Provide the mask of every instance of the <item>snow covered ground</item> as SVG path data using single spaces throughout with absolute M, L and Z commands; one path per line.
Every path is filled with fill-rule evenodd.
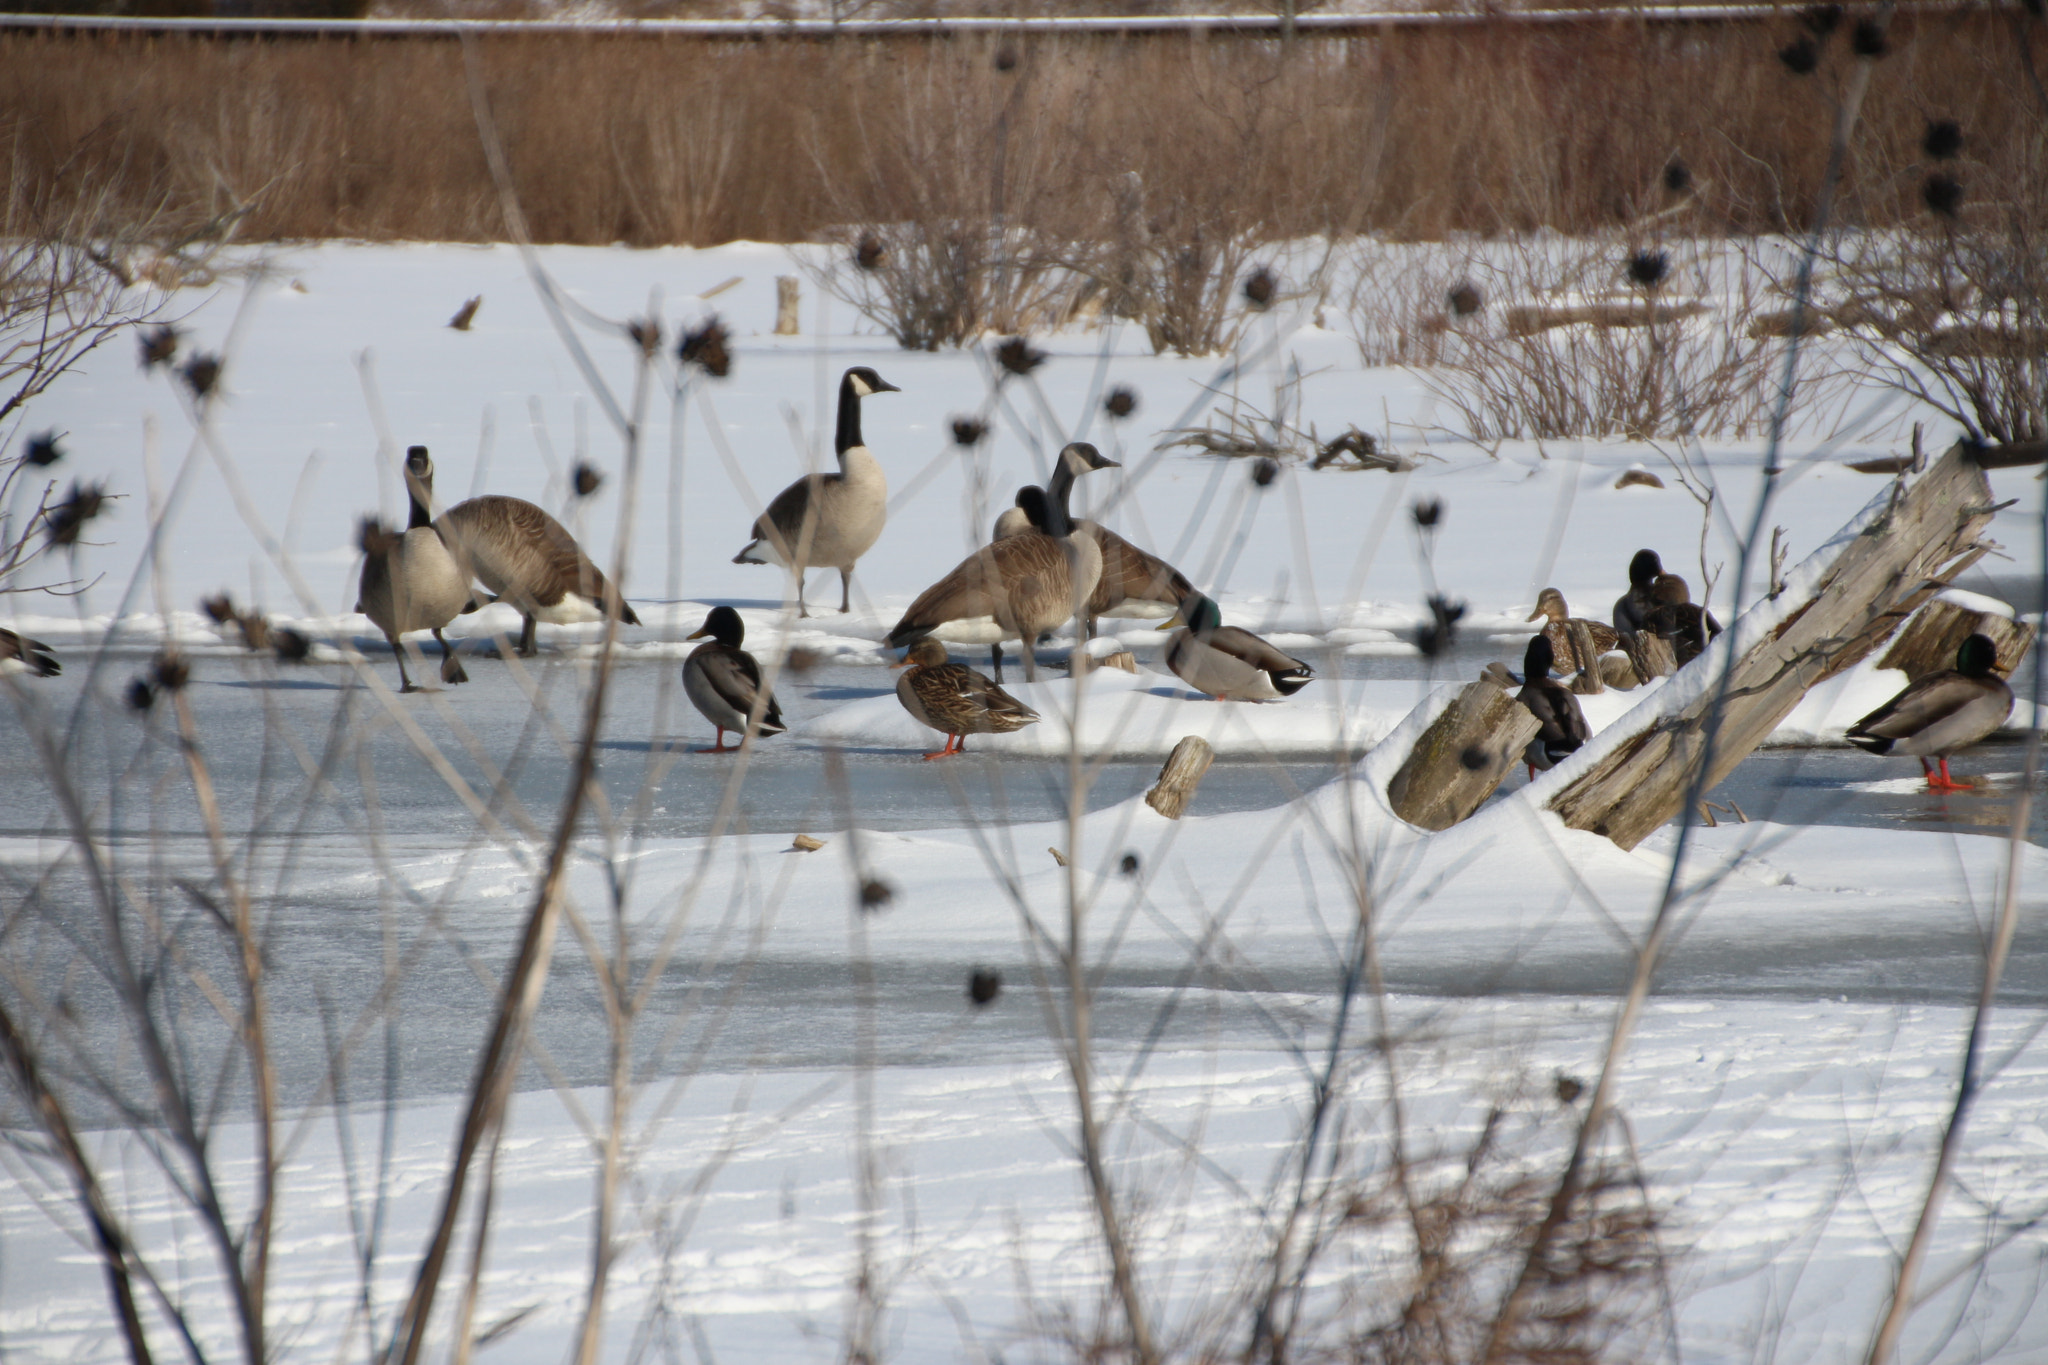
M 625 540 L 625 588 L 647 624 L 624 631 L 633 706 L 606 733 L 607 792 L 623 813 L 638 785 L 686 814 L 638 841 L 592 837 L 570 880 L 585 922 L 601 925 L 614 887 L 641 967 L 671 932 L 676 952 L 635 1048 L 644 1065 L 606 1356 L 742 1360 L 841 1359 L 864 1245 L 882 1295 L 881 1352 L 900 1362 L 1061 1357 L 1048 1326 L 1064 1311 L 1092 1320 L 1106 1283 L 1072 1146 L 1072 1104 L 1038 984 L 1077 893 L 1099 979 L 1100 1084 L 1114 1095 L 1112 1166 L 1139 1228 L 1141 1279 L 1171 1341 L 1243 1279 L 1299 1140 L 1344 975 L 1364 865 L 1409 1125 L 1432 1146 L 1472 1140 L 1493 1103 L 1512 1116 L 1530 1171 L 1555 1171 L 1569 1116 L 1556 1075 L 1592 1080 L 1632 954 L 1671 872 L 1672 830 L 1629 852 L 1563 826 L 1513 790 L 1459 829 L 1424 838 L 1392 818 L 1378 796 L 1434 692 L 1405 640 L 1433 590 L 1468 600 L 1467 635 L 1516 661 L 1537 590 L 1555 584 L 1580 614 L 1603 619 L 1641 545 L 1699 584 L 1700 506 L 1678 488 L 1613 487 L 1624 468 L 1670 469 L 1648 444 L 1463 442 L 1412 372 L 1361 367 L 1356 343 L 1301 312 L 1253 329 L 1272 353 L 1237 377 L 1086 329 L 1035 340 L 1052 358 L 992 408 L 984 356 L 900 353 L 806 283 L 805 337 L 764 336 L 788 249 L 744 244 L 698 252 L 548 249 L 543 260 L 575 301 L 607 317 L 724 315 L 736 335 L 732 377 L 650 394 L 637 488 L 592 387 L 555 335 L 510 248 L 320 246 L 274 252 L 250 283 L 178 300 L 190 346 L 227 353 L 226 390 L 195 441 L 188 400 L 119 350 L 96 355 L 32 409 L 31 428 L 66 431 L 64 475 L 103 480 L 123 499 L 76 558 L 82 595 L 0 599 L 0 616 L 67 654 L 65 684 L 0 721 L 0 766 L 33 772 L 27 725 L 64 719 L 94 644 L 114 647 L 93 687 L 111 699 L 167 630 L 199 657 L 199 678 L 255 700 L 213 731 L 238 833 L 320 812 L 300 843 L 252 832 L 245 855 L 265 872 L 293 1124 L 273 1292 L 282 1355 L 361 1353 L 354 1266 L 371 1213 L 380 1084 L 397 1095 L 372 1300 L 383 1331 L 424 1234 L 490 998 L 531 897 L 541 840 L 447 832 L 457 798 L 426 763 L 398 766 L 412 724 L 465 775 L 548 757 L 587 680 L 574 628 L 545 628 L 532 702 L 486 656 L 471 687 L 401 699 L 367 694 L 330 647 L 304 671 L 241 661 L 195 604 L 223 587 L 394 672 L 353 601 L 358 516 L 403 517 L 395 460 L 414 441 L 434 449 L 442 500 L 504 491 L 560 509 L 603 564 Z M 1677 1338 L 1688 1361 L 1859 1359 L 1925 1186 L 2005 865 L 2002 840 L 1900 822 L 1884 829 L 1757 823 L 1700 831 L 1682 875 L 1682 934 L 1617 1092 L 1673 1262 Z M 808 648 L 847 670 L 882 661 L 878 640 L 911 598 L 977 544 L 1010 492 L 1077 436 L 1125 463 L 1078 484 L 1079 501 L 1319 669 L 1319 680 L 1284 706 L 1195 701 L 1159 668 L 1151 622 L 1110 622 L 1141 667 L 1016 687 L 1047 719 L 1018 735 L 973 740 L 990 758 L 905 767 L 904 752 L 937 745 L 887 696 L 818 687 L 772 756 L 819 800 L 820 853 L 788 853 L 788 827 L 758 811 L 711 839 L 726 763 L 667 751 L 697 720 L 665 687 L 708 603 L 739 605 L 756 649 Z M 2048 1343 L 2037 1287 L 2048 1207 L 2041 849 L 2027 848 L 2014 979 L 1908 1351 L 1952 1360 L 2040 1358 Z M 565 938 L 504 1152 L 479 1328 L 520 1316 L 477 1359 L 560 1359 L 576 1331 L 588 1262 L 605 1043 L 585 938 Z M 1065 781 L 1070 733 L 1086 754 L 1149 758 L 1200 732 L 1235 762 L 1325 760 L 1354 775 L 1285 804 L 1164 821 L 1134 797 L 1095 807 L 1078 828 L 965 814 L 922 830 L 864 818 L 888 781 Z M 896 491 L 889 530 L 856 574 L 854 613 L 830 612 L 836 575 L 813 575 L 814 617 L 794 620 L 777 570 L 729 563 L 766 497 L 829 453 L 832 393 L 845 365 L 868 362 L 904 391 L 868 401 L 865 430 Z M 12 1148 L 0 1211 L 0 1347 L 24 1359 L 115 1359 L 104 1284 L 50 1168 Z M 75 869 L 43 789 L 16 781 L 0 801 L 17 973 L 73 1001 L 90 1047 L 120 1057 L 120 1029 L 94 1012 Z M 1298 361 L 1302 425 L 1372 429 L 1421 463 L 1410 475 L 1288 468 L 1262 492 L 1244 465 L 1155 444 L 1235 393 L 1264 410 Z M 141 880 L 205 868 L 182 779 L 113 701 L 74 733 L 104 822 L 171 841 L 164 867 L 110 839 Z M 1894 402 L 1840 442 L 1809 433 L 1770 513 L 1798 565 L 1886 486 L 1840 462 L 1899 450 L 1918 411 Z M 207 1253 L 128 1133 L 92 1137 L 137 1232 L 216 1348 L 229 1328 Z M 363 1053 L 346 1125 L 319 1087 L 323 1010 L 368 1010 L 392 944 L 418 949 L 402 995 L 403 1067 Z M 1352 1012 L 1341 1049 L 1358 1169 L 1384 1158 L 1387 1081 L 1368 1009 Z M 1689 452 L 1722 489 L 1704 558 L 1731 566 L 1760 465 L 1753 441 Z M 1779 730 L 1780 743 L 1829 742 L 1898 682 L 1862 668 L 1817 691 Z M 2027 470 L 1997 473 L 2000 541 L 2034 565 L 2040 487 Z M 357 739 L 320 783 L 296 765 L 323 741 L 267 742 L 349 706 Z M 1361 1232 L 1316 1283 L 1329 1302 L 1368 1280 L 1390 1244 Z M 599 372 L 630 396 L 635 351 L 622 336 L 585 332 Z M 151 483 L 173 506 L 154 575 L 142 571 Z M 988 410 L 996 435 L 970 455 L 951 443 L 951 417 Z M 609 475 L 588 506 L 568 506 L 566 473 L 582 457 Z M 983 1012 L 963 996 L 972 967 L 1000 969 L 1007 989 Z M 1426 555 L 1406 511 L 1423 497 L 1446 509 Z M 1113 424 L 1097 400 L 1114 383 L 1140 392 L 1138 413 Z M 1617 724 L 1642 692 L 1588 699 L 1595 726 Z M 851 910 L 861 879 L 892 890 L 880 912 Z M 497 607 L 457 623 L 471 637 L 511 624 Z M 231 1201 L 247 1198 L 247 1168 L 227 1157 Z M 473 331 L 444 323 L 482 293 Z

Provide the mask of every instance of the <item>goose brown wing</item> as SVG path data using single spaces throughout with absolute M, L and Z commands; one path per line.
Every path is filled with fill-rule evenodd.
M 1019 593 L 1030 592 L 1054 595 L 1070 582 L 1066 547 L 1040 532 L 1034 531 L 1000 540 L 975 552 L 922 594 L 910 605 L 886 639 L 895 648 L 915 642 L 946 622 L 984 617 L 1011 620 Z
M 785 556 L 794 559 L 802 536 L 805 521 L 814 505 L 816 492 L 825 484 L 843 477 L 834 473 L 803 476 L 778 493 L 753 526 L 756 537 L 770 539 Z
M 543 509 L 525 500 L 503 495 L 485 495 L 456 505 L 444 513 L 437 524 L 477 576 L 496 592 L 526 596 L 542 608 L 556 607 L 571 591 L 601 603 L 609 597 L 607 579 L 564 526 Z M 632 607 L 620 599 L 620 620 L 640 624 Z
M 1103 571 L 1088 605 L 1091 613 L 1099 614 L 1125 601 L 1144 601 L 1176 606 L 1195 591 L 1189 581 L 1169 564 L 1137 547 L 1116 533 L 1091 522 L 1084 524 L 1085 531 L 1099 544 L 1103 557 Z

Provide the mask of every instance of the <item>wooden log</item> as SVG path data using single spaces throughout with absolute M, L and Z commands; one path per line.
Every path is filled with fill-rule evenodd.
M 797 277 L 784 275 L 776 277 L 777 298 L 776 335 L 799 335 L 799 281 Z
M 1146 803 L 1168 819 L 1179 819 L 1193 797 L 1214 757 L 1214 751 L 1208 743 L 1198 736 L 1189 735 L 1179 740 L 1162 769 L 1158 782 L 1145 796 Z
M 1623 631 L 1621 635 L 1621 646 L 1628 658 L 1639 681 L 1645 683 L 1676 672 L 1677 664 L 1671 643 L 1649 631 L 1631 632 Z
M 1580 665 L 1572 685 L 1572 691 L 1587 695 L 1604 693 L 1606 687 L 1600 663 L 1601 652 L 1596 647 L 1587 622 L 1582 619 L 1567 619 L 1566 628 L 1576 658 Z
M 1422 734 L 1388 785 L 1387 796 L 1392 809 L 1405 821 L 1431 831 L 1448 828 L 1469 817 L 1491 795 L 1541 728 L 1536 717 L 1490 676 L 1469 684 Z
M 1998 613 L 1978 610 L 1939 598 L 1926 603 L 1904 626 L 1879 663 L 1879 667 L 1903 670 L 1910 682 L 1926 674 L 1955 667 L 1958 648 L 1969 635 L 1980 633 L 1990 637 L 1997 648 L 1997 670 L 2001 676 L 2010 676 L 2033 641 L 2033 627 Z
M 1604 328 L 1629 328 L 1661 324 L 1702 315 L 1710 310 L 1706 304 L 1695 301 L 1659 303 L 1633 299 L 1621 299 L 1569 304 L 1535 304 L 1515 306 L 1504 310 L 1503 317 L 1508 333 L 1513 336 L 1528 336 L 1559 327 L 1586 325 Z
M 1704 787 L 1711 790 L 1767 736 L 1813 685 L 1865 658 L 1925 599 L 1992 548 L 1979 540 L 1995 512 L 1987 479 L 1968 448 L 1959 442 L 1913 486 L 1896 485 L 1890 504 L 1842 547 L 1815 578 L 1811 594 L 1734 661 L 1725 693 L 1711 686 L 1646 725 L 1553 795 L 1546 804 L 1570 826 L 1604 835 L 1629 849 L 1678 813 L 1703 755 L 1706 721 L 1720 694 L 1726 698 Z

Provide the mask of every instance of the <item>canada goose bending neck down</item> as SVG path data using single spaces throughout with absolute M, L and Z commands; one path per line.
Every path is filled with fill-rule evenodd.
M 404 471 L 410 502 L 408 529 L 395 535 L 380 530 L 374 535 L 366 534 L 365 555 L 355 610 L 369 617 L 389 641 L 398 663 L 403 692 L 418 691 L 407 674 L 401 636 L 426 629 L 442 644 L 441 679 L 451 685 L 467 682 L 467 675 L 441 631 L 457 614 L 475 607 L 468 577 L 431 515 L 433 466 L 426 446 L 409 447 Z
M 806 475 L 780 492 L 751 527 L 752 540 L 734 556 L 733 563 L 779 564 L 791 570 L 797 579 L 799 616 L 808 616 L 804 595 L 804 580 L 810 567 L 837 567 L 842 579 L 842 614 L 850 611 L 850 576 L 856 562 L 877 541 L 886 523 L 887 483 L 881 467 L 865 446 L 861 431 L 861 399 L 874 393 L 901 392 L 867 366 L 855 366 L 844 372 L 839 390 L 835 444 L 839 473 Z
M 1142 550 L 1118 534 L 1091 520 L 1078 520 L 1076 526 L 1095 541 L 1103 556 L 1103 570 L 1086 607 L 1084 626 L 1086 638 L 1097 635 L 1099 618 L 1109 614 L 1146 620 L 1171 616 L 1175 608 L 1195 591 L 1190 581 L 1168 563 Z M 1065 502 L 1075 478 L 1093 468 L 1118 467 L 1112 460 L 1090 465 L 1070 452 L 1095 449 L 1085 443 L 1076 443 L 1063 450 L 1045 489 L 1050 497 Z M 1028 520 L 1020 507 L 1013 507 L 1000 514 L 993 534 L 998 540 L 1028 529 Z
M 498 599 L 519 610 L 523 622 L 516 652 L 522 657 L 534 656 L 536 623 L 577 624 L 603 620 L 608 612 L 625 624 L 641 624 L 634 611 L 561 523 L 536 504 L 507 495 L 482 495 L 453 506 L 435 523 L 466 569 Z
M 47 677 L 61 675 L 61 664 L 46 644 L 20 635 L 11 630 L 0 628 L 0 675 L 21 672 Z
M 902 706 L 919 722 L 948 736 L 943 750 L 922 755 L 928 761 L 963 753 L 967 734 L 1010 733 L 1040 720 L 1039 715 L 988 678 L 965 665 L 949 662 L 944 644 L 929 635 L 915 644 L 898 666 L 908 670 L 897 680 L 896 691 Z
M 700 753 L 736 752 L 740 745 L 724 746 L 723 733 L 730 729 L 742 738 L 776 735 L 786 731 L 775 697 L 763 685 L 761 670 L 753 656 L 742 648 L 745 624 L 733 608 L 723 605 L 712 608 L 702 627 L 686 639 L 714 638 L 693 651 L 684 663 L 683 676 L 686 693 L 697 708 L 717 729 L 714 748 L 696 750 Z
M 1928 788 L 1934 791 L 1966 790 L 1972 785 L 1952 780 L 1947 765 L 1949 756 L 1982 740 L 2003 724 L 2015 703 L 2010 687 L 1994 673 L 1998 652 L 1991 638 L 1973 633 L 1959 647 L 1955 668 L 1922 675 L 1889 701 L 1847 729 L 1846 738 L 1852 744 L 1878 755 L 1904 754 L 1920 757 Z M 1929 757 L 1939 758 L 1939 773 L 1928 761 Z
M 1095 541 L 1072 525 L 1065 495 L 1053 499 L 1046 490 L 1030 485 L 1016 495 L 1030 525 L 1026 532 L 1001 539 L 975 552 L 915 600 L 885 639 L 891 647 L 907 647 L 929 635 L 992 644 L 995 674 L 1000 682 L 1002 640 L 1020 639 L 1027 681 L 1036 679 L 1034 649 L 1039 638 L 1071 620 L 1085 605 L 1102 571 L 1102 553 Z M 1091 446 L 1084 445 L 1091 468 L 1110 466 Z
M 1531 639 L 1525 653 L 1524 684 L 1515 698 L 1537 718 L 1541 728 L 1523 752 L 1532 782 L 1538 769 L 1547 770 L 1583 745 L 1592 735 L 1577 699 L 1569 689 L 1549 676 L 1555 660 L 1548 636 L 1540 634 Z
M 1217 699 L 1263 702 L 1278 701 L 1294 694 L 1314 679 L 1313 669 L 1249 631 L 1222 625 L 1220 608 L 1211 598 L 1193 591 L 1182 603 L 1175 619 L 1182 625 L 1166 642 L 1163 656 L 1170 670 L 1196 690 Z

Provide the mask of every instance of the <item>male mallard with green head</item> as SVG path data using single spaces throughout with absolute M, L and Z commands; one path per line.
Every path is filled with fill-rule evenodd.
M 1959 647 L 1955 668 L 1923 675 L 1878 709 L 1863 717 L 1845 733 L 1850 743 L 1878 755 L 1904 754 L 1920 757 L 1928 788 L 1934 791 L 1966 790 L 1972 785 L 1952 780 L 1947 765 L 1949 756 L 1984 739 L 2004 723 L 2015 703 L 2010 687 L 1996 675 L 1997 650 L 1993 641 L 1983 634 L 1972 634 Z M 1930 755 L 1939 759 L 1939 771 L 1928 762 Z
M 713 638 L 690 653 L 683 667 L 685 691 L 699 711 L 717 727 L 715 746 L 699 753 L 735 752 L 741 745 L 725 746 L 722 735 L 729 729 L 746 739 L 751 723 L 753 735 L 770 736 L 786 731 L 775 697 L 764 689 L 759 663 L 743 648 L 744 622 L 731 606 L 718 606 L 711 609 L 703 626 L 686 639 Z M 760 712 L 758 721 L 751 721 L 758 705 Z
M 1222 625 L 1219 605 L 1206 596 L 1195 592 L 1182 601 L 1179 614 L 1166 626 L 1183 625 L 1167 641 L 1163 655 L 1170 670 L 1196 690 L 1220 700 L 1279 701 L 1295 693 L 1313 679 L 1313 668 L 1246 630 Z

